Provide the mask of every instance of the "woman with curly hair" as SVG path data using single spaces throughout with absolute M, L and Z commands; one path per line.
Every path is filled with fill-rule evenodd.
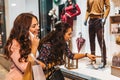
M 37 50 L 39 43 L 40 39 L 37 37 L 39 32 L 39 25 L 38 20 L 36 16 L 30 13 L 20 13 L 22 14 L 18 15 L 14 22 L 12 30 L 11 29 L 10 35 L 5 46 L 5 54 L 8 60 L 9 59 L 10 59 L 12 63 L 13 63 L 9 72 L 6 77 L 6 80 L 21 80 L 23 79 L 23 75 L 22 73 L 23 71 L 23 74 L 26 69 L 28 62 L 34 62 L 34 61 L 31 55 L 37 56 L 36 55 Z M 45 65 L 39 61 L 38 63 L 43 67 L 45 67 Z M 33 36 L 34 34 L 34 38 Z
M 69 41 L 72 35 L 72 30 L 71 26 L 68 23 L 60 22 L 55 25 L 55 30 L 49 33 L 48 35 L 41 39 L 39 49 L 38 49 L 40 53 L 38 58 L 37 59 L 41 61 L 47 65 L 47 69 L 45 70 L 44 70 L 46 74 L 51 71 L 51 68 L 52 70 L 55 66 L 64 64 L 63 54 L 67 56 L 72 59 L 80 59 L 84 57 L 87 57 L 91 59 L 91 60 L 95 60 L 95 56 L 90 54 L 75 53 L 73 54 L 70 50 L 66 42 Z M 63 79 L 56 79 L 59 80 L 65 80 Z M 46 79 L 49 80 L 49 77 Z M 46 75 L 49 76 L 49 75 L 50 74 Z

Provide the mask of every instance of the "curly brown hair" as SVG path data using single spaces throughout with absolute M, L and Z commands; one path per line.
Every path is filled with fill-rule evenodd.
M 39 51 L 43 44 L 44 44 L 48 42 L 50 42 L 52 44 L 51 49 L 50 53 L 51 51 L 51 55 L 52 54 L 56 55 L 54 56 L 56 57 L 52 57 L 52 61 L 60 61 L 64 58 L 63 57 L 64 52 L 65 54 L 66 42 L 64 38 L 65 33 L 67 32 L 70 27 L 71 29 L 71 27 L 68 23 L 60 22 L 55 25 L 55 30 L 49 33 L 43 38 L 42 38 L 40 42 L 39 49 Z M 57 58 L 60 57 L 60 59 Z
M 19 61 L 22 61 L 20 60 L 25 59 L 26 62 L 28 55 L 29 53 L 30 55 L 31 49 L 31 42 L 29 38 L 29 29 L 32 23 L 32 21 L 33 17 L 37 19 L 35 20 L 38 20 L 36 16 L 30 13 L 21 13 L 21 14 L 17 16 L 14 22 L 13 27 L 10 33 L 10 35 L 8 39 L 4 48 L 4 52 L 7 58 L 9 59 L 11 54 L 12 54 L 11 47 L 13 39 L 15 39 L 20 45 L 20 52 L 19 50 L 20 56 Z

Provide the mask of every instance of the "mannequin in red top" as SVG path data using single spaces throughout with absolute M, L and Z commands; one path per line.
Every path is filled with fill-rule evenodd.
M 81 14 L 81 11 L 79 7 L 76 3 L 75 0 L 67 0 L 65 4 L 65 8 L 63 8 L 61 15 L 61 21 L 69 23 L 73 28 L 73 21 L 75 17 Z

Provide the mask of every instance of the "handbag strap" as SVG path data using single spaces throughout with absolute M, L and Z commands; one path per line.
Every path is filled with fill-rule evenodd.
M 17 69 L 23 74 L 25 73 L 15 64 L 15 63 L 11 57 L 11 60 Z

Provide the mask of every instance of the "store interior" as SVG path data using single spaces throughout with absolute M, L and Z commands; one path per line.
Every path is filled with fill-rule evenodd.
M 91 66 L 91 61 L 87 58 L 85 58 L 78 60 L 78 68 L 73 69 L 69 69 L 65 67 L 65 65 L 60 66 L 64 73 L 69 74 L 72 76 L 75 76 L 84 78 L 86 79 L 78 79 L 80 78 L 73 79 L 76 80 L 120 80 L 120 76 L 113 75 L 111 74 L 112 70 L 112 60 L 114 55 L 116 55 L 120 54 L 120 0 L 110 0 L 110 12 L 107 18 L 106 23 L 104 27 L 104 35 L 106 47 L 107 57 L 107 64 L 105 68 L 95 68 L 92 64 Z M 18 15 L 23 12 L 28 12 L 32 13 L 38 17 L 40 25 L 41 33 L 40 38 L 44 37 L 46 35 L 50 32 L 52 24 L 52 23 L 48 22 L 51 21 L 51 18 L 49 14 L 50 10 L 54 9 L 56 10 L 55 12 L 57 17 L 57 21 L 60 21 L 60 15 L 61 7 L 65 2 L 67 0 L 0 0 L 0 23 L 0 54 L 4 53 L 3 52 L 3 48 L 8 37 L 11 29 L 13 25 L 13 22 L 17 15 Z M 91 53 L 90 51 L 90 47 L 88 31 L 88 25 L 86 26 L 84 25 L 86 9 L 86 4 L 87 0 L 76 0 L 76 2 L 79 6 L 81 10 L 81 14 L 74 20 L 73 33 L 71 41 L 72 41 L 72 52 L 77 53 L 78 53 L 77 43 L 76 41 L 80 36 L 79 32 L 80 33 L 81 33 L 83 38 L 85 39 L 85 42 L 82 47 L 80 51 L 80 53 Z M 101 56 L 101 53 L 100 48 L 98 44 L 97 37 L 96 39 L 96 54 L 97 56 Z M 101 57 L 98 57 L 97 60 L 97 66 L 100 65 Z M 76 61 L 71 61 L 71 63 L 75 64 L 76 67 Z M 120 69 L 117 70 L 119 70 L 118 73 L 114 73 L 116 74 L 120 73 Z M 71 79 L 67 79 L 69 80 L 73 80 L 70 76 Z M 69 77 L 67 74 L 66 77 Z

